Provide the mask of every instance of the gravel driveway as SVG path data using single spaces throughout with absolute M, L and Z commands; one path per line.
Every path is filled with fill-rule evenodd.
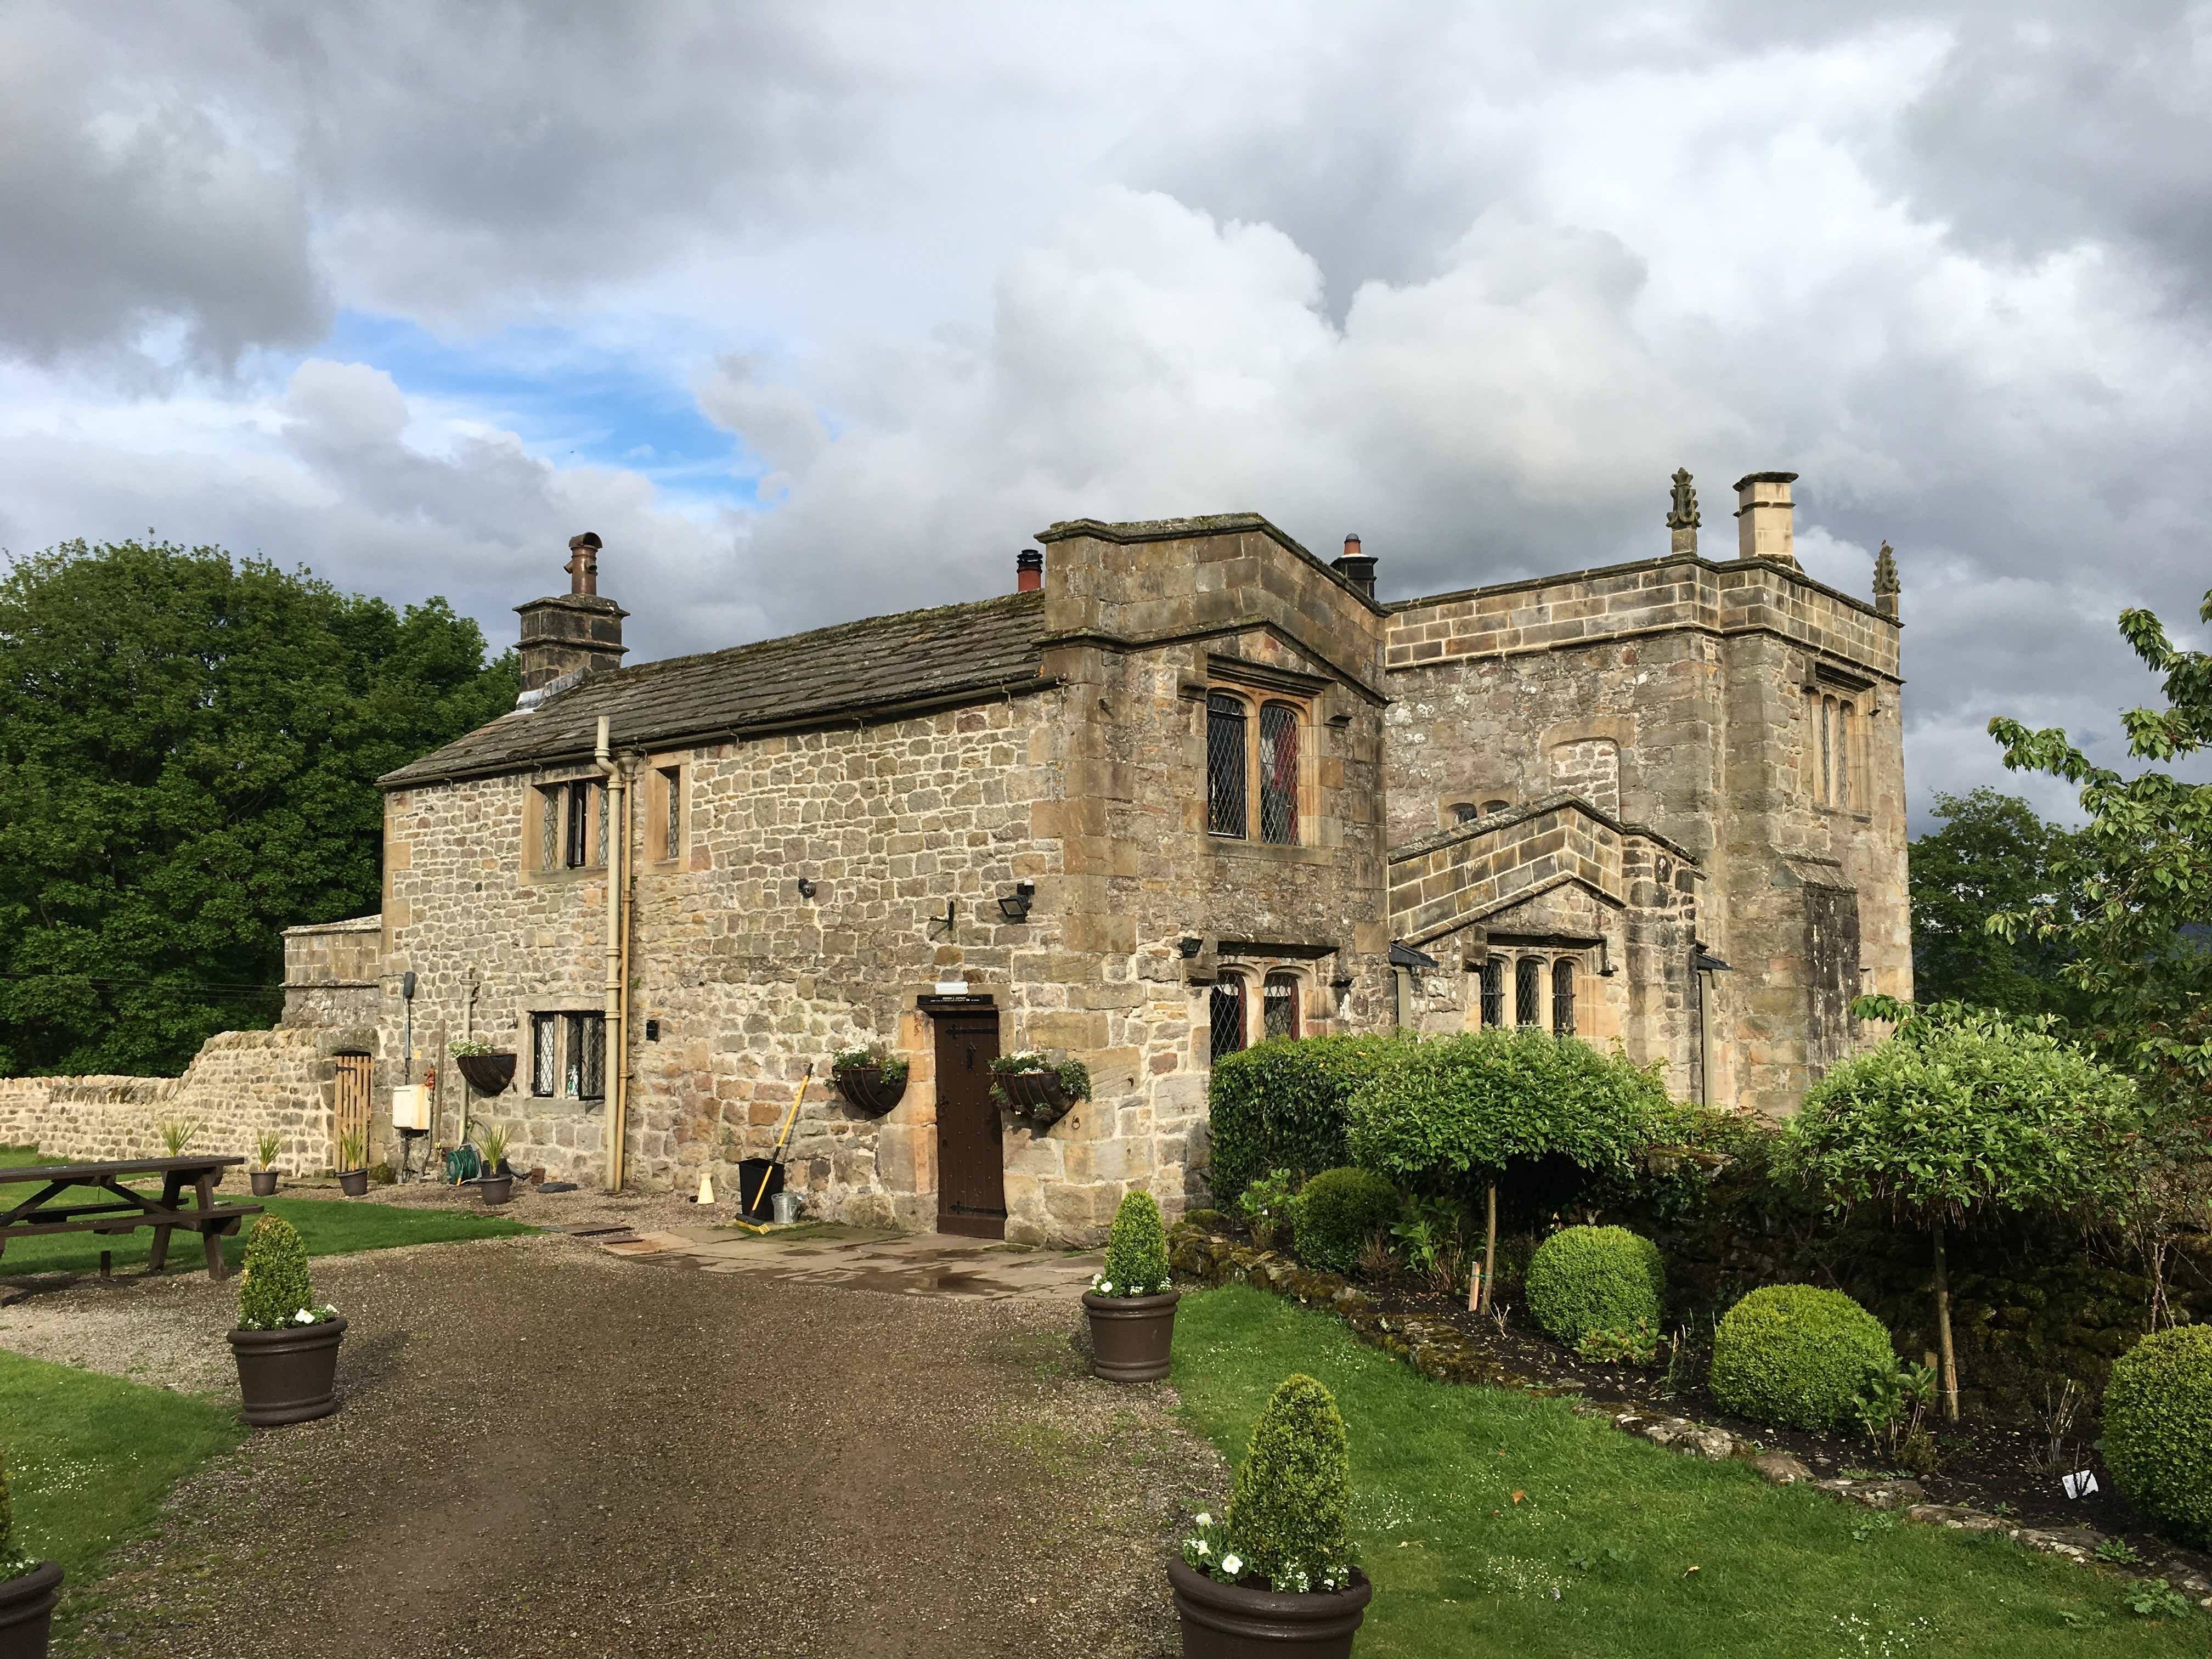
M 1071 1302 L 906 1297 L 623 1260 L 570 1238 L 539 1237 L 383 1251 L 316 1262 L 317 1287 L 352 1320 L 339 1371 L 345 1408 L 325 1421 L 263 1434 L 180 1485 L 156 1534 L 118 1553 L 58 1651 L 86 1656 L 1152 1656 L 1176 1650 L 1160 1562 L 1179 1517 L 1224 1489 L 1219 1460 L 1171 1423 L 1165 1389 L 1117 1389 L 1085 1376 L 1068 1340 L 1079 1315 Z M 208 1348 L 222 1364 L 232 1285 L 180 1278 L 143 1287 L 134 1327 L 107 1301 L 80 1321 L 56 1297 L 8 1310 L 0 1343 L 145 1376 L 149 1353 Z M 199 1381 L 207 1367 L 170 1360 L 178 1382 Z

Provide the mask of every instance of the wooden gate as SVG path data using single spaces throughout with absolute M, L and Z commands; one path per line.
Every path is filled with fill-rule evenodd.
M 361 1139 L 365 1163 L 368 1141 L 373 1093 L 374 1061 L 370 1055 L 343 1054 L 336 1056 L 335 1123 L 331 1153 L 335 1167 L 345 1167 L 340 1147 L 345 1136 L 356 1134 Z
M 939 1190 L 939 1231 L 978 1237 L 1004 1237 L 1006 1216 L 1003 1177 L 1002 1133 L 999 1108 L 988 1095 L 993 1079 L 989 1066 L 1000 1053 L 998 1011 L 988 1009 L 935 1016 L 938 1173 Z

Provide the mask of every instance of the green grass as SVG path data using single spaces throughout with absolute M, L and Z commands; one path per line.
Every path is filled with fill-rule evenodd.
M 12 1479 L 17 1547 L 31 1557 L 59 1560 L 71 1585 L 83 1585 L 106 1550 L 150 1522 L 169 1486 L 208 1458 L 238 1444 L 249 1432 L 238 1424 L 236 1403 L 185 1395 L 0 1351 L 0 1437 Z
M 1559 1401 L 1482 1388 L 1440 1385 L 1353 1340 L 1336 1321 L 1243 1286 L 1186 1295 L 1177 1316 L 1173 1379 L 1192 1424 L 1237 1462 L 1261 1406 L 1282 1377 L 1304 1370 L 1335 1392 L 1351 1436 L 1356 1534 L 1376 1593 L 1357 1647 L 1364 1658 L 1462 1653 L 1692 1659 L 1718 1654 L 1791 1659 L 1933 1653 L 2024 1659 L 2205 1655 L 2212 1621 L 2199 1612 L 2170 1621 L 2138 1617 L 2124 1602 L 2128 1582 L 2025 1552 L 2002 1535 L 1971 1537 L 1896 1521 L 1808 1488 L 1772 1488 L 1741 1464 L 1715 1465 L 1632 1438 Z
M 336 1255 L 404 1245 L 509 1236 L 535 1231 L 522 1224 L 496 1217 L 378 1204 L 368 1200 L 314 1199 L 278 1196 L 256 1200 L 245 1192 L 243 1177 L 234 1171 L 218 1194 L 219 1201 L 259 1203 L 267 1212 L 284 1217 L 298 1229 L 311 1255 Z M 143 1270 L 154 1237 L 150 1228 L 139 1228 L 128 1234 L 60 1233 L 9 1240 L 0 1260 L 0 1277 L 59 1272 L 98 1273 L 100 1250 L 111 1251 L 115 1272 Z M 205 1272 L 205 1262 L 198 1237 L 179 1231 L 172 1236 L 165 1272 Z M 0 1147 L 0 1165 L 24 1165 L 42 1161 L 31 1148 Z M 21 1202 L 38 1189 L 27 1185 L 0 1186 L 0 1209 Z M 243 1234 L 250 1221 L 224 1243 L 225 1258 L 234 1269 L 243 1255 Z

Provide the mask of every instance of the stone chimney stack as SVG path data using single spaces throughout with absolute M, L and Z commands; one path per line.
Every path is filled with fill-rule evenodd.
M 1748 474 L 1735 483 L 1740 503 L 1736 514 L 1739 525 L 1739 558 L 1768 560 L 1796 569 L 1799 568 L 1794 555 L 1793 507 L 1790 486 L 1799 475 L 1784 471 Z
M 598 535 L 587 532 L 570 538 L 570 558 L 564 567 L 570 577 L 570 592 L 537 599 L 515 608 L 521 618 L 520 644 L 521 690 L 527 695 L 578 669 L 601 672 L 618 667 L 626 648 L 622 642 L 622 621 L 628 613 L 611 599 L 598 595 L 597 556 L 603 544 Z
M 1025 549 L 1017 553 L 1017 592 L 1036 592 L 1042 590 L 1043 580 L 1044 556 L 1041 550 Z
M 1332 567 L 1354 588 L 1370 599 L 1375 595 L 1376 557 L 1363 554 L 1360 538 L 1355 533 L 1346 536 L 1342 555 L 1332 562 Z

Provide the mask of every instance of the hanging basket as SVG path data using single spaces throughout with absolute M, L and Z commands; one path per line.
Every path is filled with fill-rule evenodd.
M 908 1085 L 908 1076 L 902 1073 L 889 1080 L 881 1066 L 854 1066 L 838 1068 L 834 1076 L 840 1091 L 853 1108 L 871 1117 L 881 1117 L 894 1109 L 902 1098 Z
M 1002 1103 L 1009 1113 L 1026 1122 L 1034 1133 L 1048 1128 L 1072 1109 L 1074 1102 L 1055 1072 L 1043 1071 L 1000 1073 L 996 1085 L 1003 1097 Z
M 486 1096 L 496 1096 L 505 1091 L 512 1084 L 516 1066 L 516 1055 L 511 1051 L 460 1054 L 454 1057 L 464 1077 L 477 1091 Z

